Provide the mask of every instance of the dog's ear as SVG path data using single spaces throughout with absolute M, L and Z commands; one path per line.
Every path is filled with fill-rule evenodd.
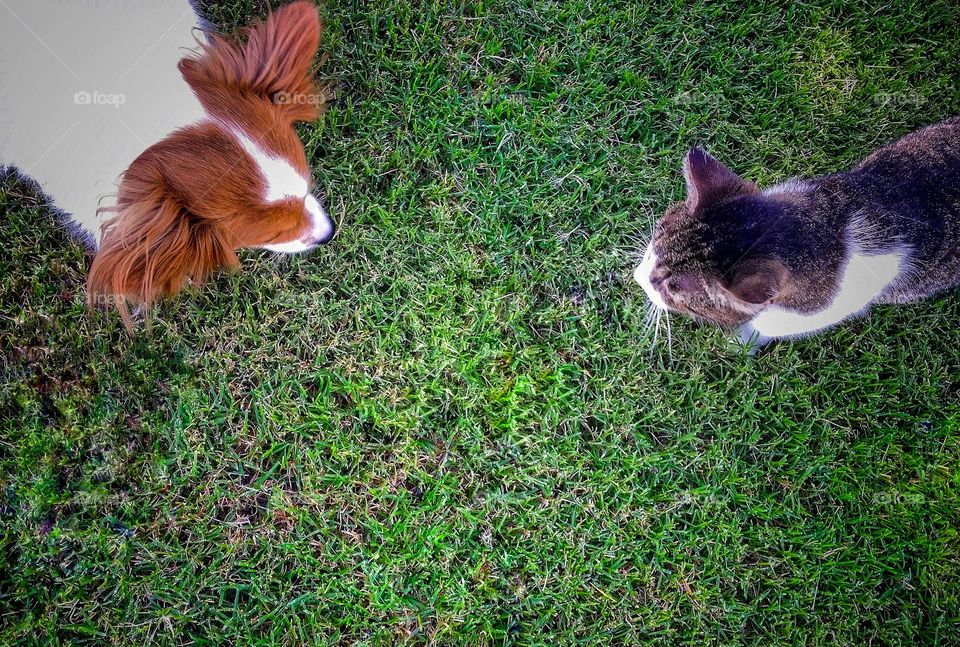
M 128 302 L 147 307 L 159 297 L 174 295 L 190 280 L 200 284 L 215 270 L 222 267 L 235 268 L 239 261 L 225 233 L 213 223 L 200 218 L 190 212 L 158 182 L 136 180 L 126 177 L 121 184 L 117 207 L 103 209 L 117 214 L 104 224 L 101 244 L 88 277 L 88 306 L 117 306 L 126 329 L 132 332 L 133 326 L 128 307 Z
M 277 113 L 292 121 L 315 121 L 323 105 L 323 96 L 314 83 L 312 69 L 320 40 L 321 24 L 316 6 L 305 0 L 299 0 L 279 8 L 266 19 L 241 31 L 237 39 L 208 33 L 208 41 L 199 43 L 201 50 L 198 56 L 183 58 L 178 65 L 182 74 L 208 112 L 215 113 L 221 104 L 225 93 L 239 90 L 241 95 L 252 95 L 271 102 L 277 109 Z

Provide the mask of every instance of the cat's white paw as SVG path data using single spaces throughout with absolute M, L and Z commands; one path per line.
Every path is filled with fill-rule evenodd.
M 774 339 L 771 337 L 765 336 L 760 333 L 749 323 L 739 327 L 736 340 L 740 345 L 748 349 L 748 354 L 753 356 L 768 343 Z

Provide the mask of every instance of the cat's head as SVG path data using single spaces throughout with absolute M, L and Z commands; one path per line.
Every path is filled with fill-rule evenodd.
M 783 201 L 763 195 L 756 185 L 742 178 L 702 150 L 694 148 L 687 155 L 683 164 L 688 196 L 685 201 L 672 205 L 657 223 L 641 264 L 633 276 L 657 307 L 681 313 L 725 327 L 736 327 L 748 322 L 791 288 L 791 275 L 778 254 L 786 222 L 792 220 L 790 213 L 784 210 Z

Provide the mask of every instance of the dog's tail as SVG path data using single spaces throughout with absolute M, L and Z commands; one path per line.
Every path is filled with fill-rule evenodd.
M 317 9 L 309 0 L 298 0 L 280 8 L 266 19 L 243 30 L 233 39 L 210 33 L 208 42 L 201 44 L 198 56 L 184 58 L 179 65 L 181 73 L 206 109 L 213 114 L 223 109 L 218 100 L 222 101 L 224 88 L 269 100 L 291 121 L 314 121 L 323 105 L 322 97 L 313 80 L 312 68 L 320 40 L 321 24 Z

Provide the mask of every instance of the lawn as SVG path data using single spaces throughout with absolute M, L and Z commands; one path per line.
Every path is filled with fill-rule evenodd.
M 960 645 L 960 295 L 916 306 L 878 308 L 871 317 L 809 340 L 774 345 L 752 358 L 732 346 L 722 331 L 671 318 L 672 343 L 644 331 L 645 298 L 630 276 L 655 217 L 683 192 L 680 163 L 686 148 L 698 143 L 760 184 L 844 169 L 877 147 L 913 129 L 960 113 L 960 7 L 952 0 L 782 3 L 501 0 L 413 2 L 327 2 L 321 75 L 336 93 L 324 117 L 300 130 L 340 235 L 329 247 L 295 259 L 245 251 L 241 269 L 153 309 L 150 328 L 128 336 L 114 315 L 86 313 L 84 279 L 91 260 L 58 230 L 30 188 L 6 179 L 0 200 L 0 644 L 112 644 L 773 645 Z M 266 9 L 265 1 L 209 1 L 211 19 L 231 27 Z

